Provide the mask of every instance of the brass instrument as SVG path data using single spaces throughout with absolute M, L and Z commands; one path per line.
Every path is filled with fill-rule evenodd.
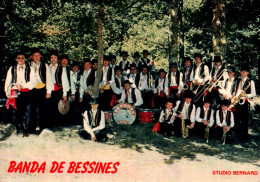
M 210 127 L 208 124 L 207 127 L 205 129 L 205 133 L 206 143 L 208 143 L 209 139 L 209 135 Z
M 208 88 L 206 89 L 210 92 L 211 92 L 213 88 L 214 87 L 215 87 L 222 77 L 224 73 L 225 69 L 224 68 L 221 72 L 221 76 L 219 76 L 219 78 L 215 81 L 217 82 L 212 83 L 212 85 Z
M 236 97 L 235 98 L 235 94 L 231 99 L 231 103 L 229 107 L 227 108 L 230 109 L 232 108 L 239 103 L 241 105 L 243 105 L 245 101 L 245 99 L 241 97 L 245 97 L 247 96 L 246 92 L 250 86 L 251 85 L 249 81 L 249 83 L 248 86 L 242 90 L 240 94 Z
M 149 84 L 149 89 L 150 91 L 153 87 L 153 83 L 154 85 L 155 80 L 154 80 L 152 75 L 150 75 Z
M 188 84 L 184 84 L 183 86 L 183 90 L 188 90 L 189 88 Z
M 184 118 L 181 119 L 181 123 L 182 129 L 181 127 L 182 133 L 182 138 L 187 138 L 188 136 L 188 132 L 189 126 L 187 126 L 189 125 L 185 126 L 185 122 Z
M 221 144 L 225 145 L 226 138 L 227 132 L 228 131 L 224 131 L 223 134 L 222 139 L 223 143 Z

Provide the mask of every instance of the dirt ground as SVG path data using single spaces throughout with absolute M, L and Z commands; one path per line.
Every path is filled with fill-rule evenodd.
M 36 181 L 60 181 L 64 182 L 79 181 L 143 181 L 160 181 L 187 181 L 244 181 L 251 182 L 260 181 L 260 175 L 233 175 L 233 171 L 256 171 L 260 173 L 260 169 L 259 150 L 258 143 L 256 143 L 257 147 L 253 148 L 247 147 L 240 144 L 232 145 L 236 152 L 228 153 L 222 152 L 226 150 L 230 150 L 231 146 L 222 146 L 215 143 L 209 145 L 202 142 L 195 142 L 191 139 L 186 141 L 188 144 L 182 146 L 183 139 L 179 139 L 171 138 L 167 139 L 156 135 L 158 140 L 162 140 L 163 144 L 171 144 L 173 152 L 162 152 L 168 148 L 161 148 L 148 142 L 143 144 L 136 139 L 134 145 L 126 146 L 119 142 L 120 138 L 104 143 L 100 143 L 84 140 L 79 137 L 77 133 L 79 126 L 69 127 L 54 132 L 46 130 L 40 135 L 34 135 L 24 138 L 21 135 L 17 136 L 13 131 L 11 136 L 5 140 L 0 142 L 0 149 L 1 153 L 0 162 L 0 181 L 15 181 L 19 182 Z M 117 173 L 113 174 L 90 174 L 86 173 L 82 174 L 67 174 L 66 171 L 71 161 L 80 162 L 92 161 L 101 162 L 120 162 Z M 46 161 L 46 169 L 44 174 L 32 173 L 34 174 L 18 173 L 7 173 L 10 161 L 14 161 L 18 162 L 23 161 L 36 161 L 40 163 Z M 64 169 L 64 173 L 49 173 L 52 161 L 65 162 Z M 256 155 L 251 158 L 242 160 L 236 159 L 241 153 L 247 152 L 251 155 Z M 230 171 L 231 175 L 216 175 L 216 171 Z M 208 148 L 214 150 L 214 154 L 207 154 L 211 152 L 196 152 L 202 149 L 204 151 Z M 229 159 L 226 155 L 235 155 Z M 177 152 L 181 152 L 180 147 L 184 154 L 181 155 Z M 153 127 L 146 124 L 144 127 Z M 121 132 L 121 136 L 125 136 Z M 222 147 L 222 149 L 216 149 Z

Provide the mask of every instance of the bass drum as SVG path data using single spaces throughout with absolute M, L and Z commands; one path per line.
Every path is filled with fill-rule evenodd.
M 113 111 L 112 116 L 113 116 L 113 120 L 118 124 L 128 125 L 132 125 L 134 122 L 136 118 L 136 112 L 133 106 L 127 103 L 122 103 L 117 105 L 111 110 Z

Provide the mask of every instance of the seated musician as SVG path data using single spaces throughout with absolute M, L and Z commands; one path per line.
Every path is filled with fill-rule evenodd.
M 160 126 L 160 130 L 157 132 L 160 133 L 167 137 L 170 136 L 172 136 L 174 131 L 173 120 L 173 112 L 174 114 L 173 105 L 173 100 L 171 99 L 167 99 L 167 101 L 165 105 L 166 109 L 162 110 L 159 118 Z
M 95 73 L 94 69 L 91 68 L 92 66 L 91 62 L 89 58 L 85 58 L 84 61 L 84 70 L 82 75 L 81 76 L 80 81 L 79 100 L 81 107 L 81 112 L 85 111 L 85 110 L 90 108 L 89 101 L 91 100 L 92 96 L 93 87 L 95 79 Z
M 111 109 L 111 108 L 110 104 L 112 99 L 113 93 L 112 89 L 111 88 L 111 84 L 115 83 L 114 82 L 114 69 L 113 69 L 110 67 L 109 66 L 110 60 L 111 62 L 111 57 L 109 56 L 104 56 L 103 66 L 102 69 L 100 87 L 100 92 L 99 97 L 100 101 L 99 106 L 102 110 L 106 111 Z
M 122 73 L 122 71 L 121 67 L 117 66 L 115 68 L 115 82 L 111 84 L 111 88 L 112 88 L 114 94 L 111 101 L 111 106 L 113 107 L 117 101 L 118 100 L 121 98 L 121 95 L 124 89 L 123 88 L 124 77 L 123 77 L 121 73 Z
M 121 95 L 121 97 L 119 101 L 118 99 L 118 103 L 128 103 L 134 106 L 141 106 L 143 103 L 143 101 L 140 90 L 137 88 L 132 88 L 131 85 L 132 83 L 127 80 L 125 81 L 124 82 L 124 89 Z
M 238 127 L 237 125 L 239 138 L 242 141 L 247 141 L 248 139 L 248 130 L 249 114 L 250 102 L 249 104 L 248 99 L 251 99 L 256 96 L 255 82 L 248 77 L 249 71 L 249 70 L 248 66 L 243 65 L 240 72 L 241 74 L 241 80 L 240 78 L 237 82 L 235 97 L 235 98 L 239 98 L 240 96 L 239 104 L 236 104 L 235 111 L 237 116 L 236 119 L 236 123 L 238 123 Z
M 224 84 L 224 80 L 226 80 L 228 76 L 227 73 L 226 68 L 225 70 L 225 65 L 222 64 L 222 60 L 221 56 L 214 56 L 214 66 L 211 72 L 211 79 L 210 84 L 211 82 L 211 87 L 213 88 L 209 94 L 208 92 L 208 95 L 211 99 L 214 106 L 215 101 L 216 103 L 215 105 L 217 106 L 219 105 L 221 100 L 219 90 L 221 85 L 222 86 Z M 214 88 L 213 86 L 214 84 Z
M 138 86 L 138 88 L 141 92 L 144 104 L 143 105 L 144 108 L 151 108 L 152 104 L 152 99 L 151 99 L 153 96 L 153 76 L 148 72 L 148 68 L 146 64 L 142 65 L 142 72 L 140 73 L 138 73 L 139 82 L 137 86 Z
M 79 134 L 82 138 L 94 141 L 105 141 L 107 140 L 107 136 L 104 130 L 105 128 L 105 116 L 103 111 L 98 108 L 98 102 L 96 99 L 92 99 L 90 103 L 91 105 L 91 109 L 86 110 L 83 115 L 84 115 L 83 122 L 83 130 L 79 130 Z
M 207 127 L 211 128 L 213 126 L 214 122 L 214 111 L 211 107 L 211 101 L 209 97 L 205 97 L 203 102 L 204 102 L 203 106 L 197 108 L 196 111 L 196 120 L 195 127 L 194 129 L 197 134 L 198 137 L 203 138 L 205 135 L 205 130 Z M 212 134 L 212 132 L 209 133 Z
M 171 63 L 170 66 L 170 70 L 171 70 L 166 77 L 168 79 L 169 87 L 169 94 L 170 98 L 174 99 L 175 101 L 180 99 L 181 95 L 181 93 L 183 85 L 182 79 L 183 75 L 182 74 L 178 69 L 177 63 Z
M 232 129 L 234 126 L 234 117 L 233 112 L 228 110 L 228 108 L 229 104 L 230 104 L 228 100 L 222 100 L 220 104 L 221 104 L 221 108 L 220 109 L 216 111 L 216 122 L 217 126 L 216 130 L 217 134 L 217 137 L 220 141 L 222 138 L 224 133 L 226 133 L 226 139 L 224 139 L 226 142 L 227 143 L 232 141 Z
M 130 74 L 130 64 L 131 64 L 127 59 L 129 55 L 128 52 L 124 51 L 121 53 L 122 58 L 123 57 L 122 61 L 121 61 L 116 65 L 119 66 L 122 70 L 122 75 L 125 76 L 126 76 Z
M 35 73 L 34 71 L 29 65 L 26 61 L 25 54 L 21 52 L 20 52 L 16 54 L 16 59 L 14 60 L 18 63 L 13 66 L 10 67 L 7 73 L 6 79 L 5 82 L 5 92 L 8 99 L 7 98 L 6 108 L 9 109 L 9 105 L 11 105 L 13 109 L 16 109 L 15 116 L 16 116 L 15 121 L 16 128 L 17 132 L 17 134 L 21 132 L 22 132 L 24 136 L 28 136 L 28 132 L 29 116 L 30 108 L 29 106 L 31 102 L 31 90 L 36 86 L 35 81 Z
M 153 106 L 157 108 L 164 108 L 165 106 L 168 95 L 168 85 L 166 77 L 166 73 L 164 69 L 160 69 L 158 72 L 159 78 L 158 77 L 155 81 L 153 91 L 154 89 L 154 102 Z
M 197 107 L 203 105 L 202 99 L 203 101 L 203 95 L 205 94 L 199 94 L 197 93 L 203 92 L 203 86 L 207 83 L 210 78 L 209 74 L 209 70 L 208 66 L 202 63 L 202 55 L 199 53 L 195 53 L 194 58 L 196 63 L 193 67 L 192 74 L 191 72 L 193 80 L 192 83 L 194 85 L 193 87 L 194 95 L 195 93 L 194 103 L 196 106 Z
M 191 84 L 192 80 L 191 74 L 192 70 L 192 58 L 190 57 L 184 57 L 184 68 L 182 72 L 183 76 L 183 84 L 187 84 L 188 88 L 187 86 L 187 89 L 190 89 Z
M 193 93 L 190 91 L 186 91 L 184 97 L 185 101 L 177 101 L 174 110 L 175 112 L 173 116 L 174 124 L 174 134 L 178 137 L 182 136 L 183 134 L 183 130 L 187 135 L 188 137 L 189 133 L 193 133 L 188 129 L 193 129 L 195 124 L 195 113 L 196 109 L 194 104 L 192 103 Z M 182 120 L 184 120 L 184 128 L 182 128 Z

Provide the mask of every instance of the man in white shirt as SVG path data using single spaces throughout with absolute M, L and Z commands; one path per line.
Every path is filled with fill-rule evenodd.
M 174 123 L 174 127 L 175 129 L 174 134 L 178 137 L 183 136 L 182 130 L 188 134 L 188 135 L 192 134 L 193 129 L 195 124 L 195 114 L 196 110 L 195 105 L 191 102 L 193 97 L 193 93 L 190 91 L 186 91 L 184 97 L 185 101 L 177 101 L 174 110 L 175 112 L 173 116 Z M 182 127 L 182 120 L 184 120 L 184 130 Z
M 235 95 L 237 98 L 240 94 L 242 96 L 241 98 L 243 102 L 241 104 L 237 104 L 235 108 L 236 112 L 236 123 L 238 131 L 237 134 L 239 135 L 239 139 L 242 141 L 247 141 L 248 139 L 248 124 L 249 112 L 249 108 L 250 104 L 249 104 L 248 100 L 251 99 L 256 96 L 256 92 L 255 85 L 254 81 L 252 80 L 248 77 L 249 71 L 249 69 L 247 65 L 243 65 L 241 68 L 241 76 L 242 78 L 237 81 L 236 91 Z
M 17 64 L 14 64 L 16 65 L 10 67 L 7 73 L 6 79 L 5 82 L 5 91 L 7 98 L 6 108 L 9 109 L 9 105 L 11 105 L 13 109 L 14 109 L 18 110 L 15 112 L 16 118 L 16 123 L 17 134 L 21 132 L 22 132 L 24 136 L 28 136 L 28 127 L 30 123 L 29 116 L 29 112 L 30 108 L 29 106 L 31 102 L 31 91 L 35 86 L 35 75 L 34 71 L 29 65 L 26 61 L 25 54 L 21 52 L 20 52 L 16 54 L 16 60 Z
M 119 66 L 122 70 L 122 75 L 124 76 L 128 76 L 126 75 L 130 74 L 130 64 L 131 64 L 127 59 L 129 55 L 128 52 L 124 51 L 121 53 L 122 59 L 123 57 L 122 61 L 121 61 L 116 65 Z
M 84 129 L 79 131 L 79 134 L 82 138 L 94 141 L 107 141 L 107 136 L 104 130 L 105 126 L 105 116 L 103 111 L 98 108 L 98 102 L 96 99 L 92 99 L 91 103 L 90 101 L 91 107 L 91 109 L 86 110 L 83 115 L 83 127 Z
M 126 81 L 127 79 L 132 83 L 131 87 L 134 88 L 138 88 L 138 86 L 140 79 L 140 75 L 138 73 L 137 68 L 135 64 L 131 64 L 130 67 L 130 74 L 126 77 L 125 78 Z
M 192 58 L 188 56 L 186 57 L 184 57 L 184 67 L 182 72 L 183 76 L 183 84 L 187 84 L 188 85 L 188 89 L 190 88 L 192 80 L 193 80 L 192 73 L 191 75 L 192 71 Z
M 156 70 L 154 63 L 155 62 L 147 57 L 151 54 L 147 51 L 149 50 L 143 50 L 142 55 L 143 53 L 143 58 L 142 56 L 141 60 L 146 66 L 147 64 L 148 69 L 148 73 L 149 72 L 153 70 Z
M 111 101 L 112 107 L 117 103 L 117 99 L 118 101 L 121 97 L 121 95 L 124 89 L 123 87 L 124 77 L 121 75 L 122 71 L 121 67 L 117 66 L 115 68 L 115 81 L 112 85 L 111 83 L 111 87 L 112 89 L 114 94 Z
M 46 63 L 43 62 L 42 58 L 42 54 L 40 50 L 38 49 L 33 49 L 30 58 L 32 59 L 31 66 L 35 71 L 35 79 L 36 85 L 35 87 L 32 91 L 32 100 L 30 116 L 30 124 L 28 127 L 28 132 L 30 133 L 34 133 L 36 132 L 37 122 L 37 118 L 39 118 L 39 123 L 40 131 L 47 127 L 46 126 L 48 118 L 47 109 L 47 105 L 50 101 L 52 91 L 54 86 L 50 72 L 49 67 Z
M 166 71 L 164 69 L 160 69 L 158 72 L 159 78 L 156 79 L 153 87 L 153 91 L 154 95 L 153 100 L 153 107 L 160 108 L 164 108 L 165 106 L 166 101 L 169 94 L 168 91 L 168 83 L 166 77 Z
M 119 101 L 118 99 L 118 103 L 128 103 L 134 106 L 141 106 L 143 103 L 143 101 L 140 90 L 137 88 L 133 88 L 129 85 L 133 84 L 127 80 L 125 81 L 124 82 L 124 89 L 121 95 L 121 97 Z
M 140 74 L 141 70 L 141 66 L 145 63 L 142 62 L 140 58 L 141 56 L 139 52 L 135 52 L 133 56 L 132 57 L 134 58 L 134 62 L 133 60 L 132 64 L 135 64 L 137 69 Z

